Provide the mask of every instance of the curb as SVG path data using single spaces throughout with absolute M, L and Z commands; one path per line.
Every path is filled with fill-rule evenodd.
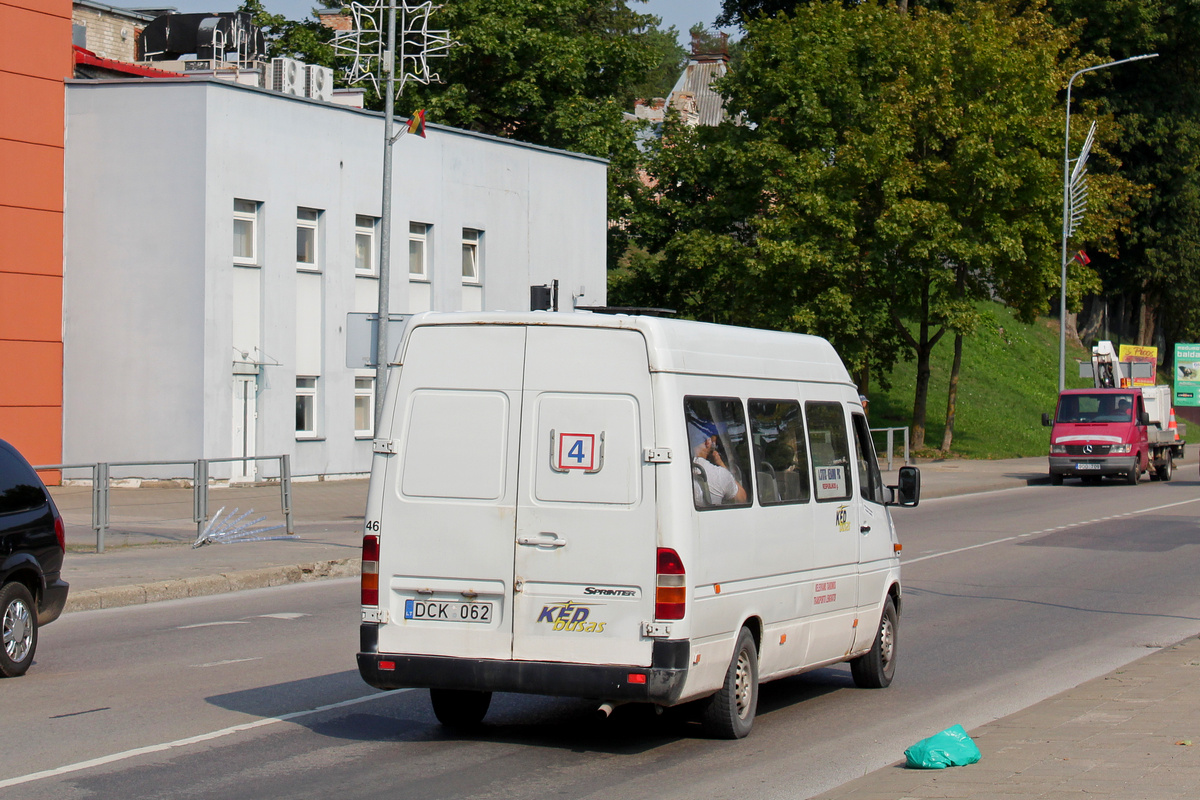
M 361 559 L 347 558 L 301 564 L 254 569 L 213 575 L 88 590 L 70 594 L 63 613 L 111 608 L 193 597 L 203 596 L 333 578 L 356 577 L 361 574 Z

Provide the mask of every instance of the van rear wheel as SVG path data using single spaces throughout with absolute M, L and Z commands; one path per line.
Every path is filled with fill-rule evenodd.
M 898 618 L 892 598 L 889 596 L 885 601 L 882 615 L 875 639 L 869 652 L 850 661 L 852 676 L 856 685 L 861 688 L 886 688 L 893 680 L 896 665 Z
M 739 739 L 744 737 L 750 732 L 756 712 L 759 688 L 758 683 L 758 656 L 753 634 L 744 626 L 739 633 L 733 657 L 727 672 L 723 686 L 708 702 L 702 713 L 701 724 L 704 731 L 713 738 Z
M 430 697 L 434 713 L 439 722 L 448 729 L 468 729 L 476 727 L 481 723 L 488 710 L 492 696 L 491 692 L 483 691 L 440 689 L 430 689 Z

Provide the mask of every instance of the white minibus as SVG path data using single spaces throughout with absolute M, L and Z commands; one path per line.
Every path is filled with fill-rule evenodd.
M 625 701 L 689 707 L 712 737 L 739 738 L 750 732 L 760 683 L 848 660 L 857 686 L 886 687 L 895 670 L 901 602 L 899 547 L 887 506 L 918 504 L 919 472 L 903 467 L 898 487 L 883 486 L 859 394 L 832 346 L 822 338 L 653 317 L 574 313 L 454 313 L 421 313 L 409 320 L 389 372 L 381 428 L 375 436 L 363 545 L 359 672 L 373 687 L 429 687 L 435 716 L 447 727 L 479 724 L 495 691 L 589 697 L 605 712 Z

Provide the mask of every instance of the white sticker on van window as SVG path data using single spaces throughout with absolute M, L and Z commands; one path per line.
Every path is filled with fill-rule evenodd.
M 557 452 L 557 466 L 559 470 L 580 470 L 595 471 L 595 434 L 560 433 L 558 437 Z
M 842 498 L 846 497 L 845 469 L 841 466 L 816 467 L 816 496 L 818 500 L 825 499 Z

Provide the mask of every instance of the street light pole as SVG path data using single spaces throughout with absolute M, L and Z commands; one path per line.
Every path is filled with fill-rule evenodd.
M 394 107 L 395 101 L 395 45 L 396 9 L 395 0 L 388 0 L 387 45 L 382 64 L 386 85 L 383 173 L 380 230 L 379 275 L 377 314 L 376 370 L 375 385 L 374 430 L 377 434 L 382 430 L 383 396 L 386 384 L 388 364 L 388 322 L 390 314 L 390 255 L 392 216 L 392 191 Z
M 1071 88 L 1074 80 L 1082 74 L 1136 61 L 1158 57 L 1156 53 L 1135 56 L 1079 70 L 1072 75 L 1068 82 L 1066 100 L 1066 112 L 1063 172 L 1063 216 L 1061 260 L 1060 309 L 1060 334 L 1058 386 L 1060 392 L 1065 389 L 1065 364 L 1067 304 L 1067 252 L 1071 221 L 1070 202 L 1070 113 Z

